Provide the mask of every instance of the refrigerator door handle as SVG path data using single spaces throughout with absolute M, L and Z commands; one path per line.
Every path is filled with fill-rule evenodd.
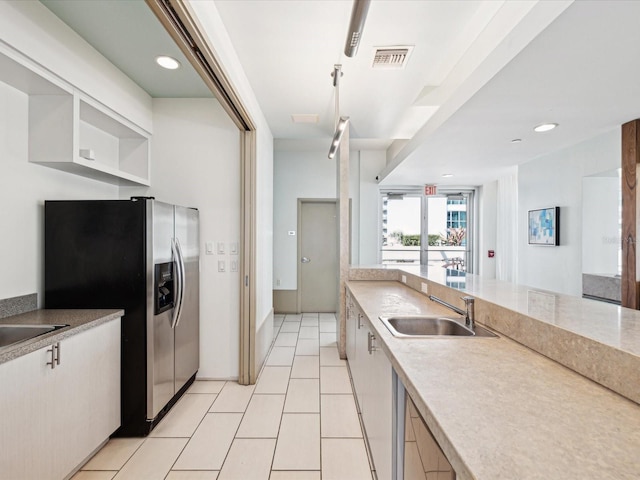
M 179 240 L 176 237 L 175 244 L 176 244 L 179 262 L 180 278 L 180 302 L 179 311 L 176 320 L 175 326 L 179 325 L 183 308 L 186 288 L 186 274 L 185 267 L 184 258 Z
M 182 275 L 181 260 L 178 251 L 178 246 L 177 239 L 172 239 L 171 244 L 171 248 L 174 260 L 176 288 L 173 313 L 171 327 L 173 330 L 177 325 L 182 303 L 183 280 Z

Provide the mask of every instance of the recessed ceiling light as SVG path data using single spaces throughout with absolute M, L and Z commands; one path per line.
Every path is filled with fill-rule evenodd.
M 539 125 L 534 128 L 534 131 L 539 133 L 544 132 L 546 132 L 554 129 L 559 125 L 556 123 L 545 123 Z
M 518 143 L 522 142 L 522 139 L 518 138 L 511 140 L 511 143 Z
M 173 70 L 178 69 L 181 65 L 179 61 L 172 57 L 168 56 L 160 55 L 162 56 L 157 56 L 155 60 L 158 65 L 166 69 Z
M 449 173 L 444 173 L 446 174 L 442 174 L 443 179 L 444 178 L 448 178 L 453 177 L 453 174 Z

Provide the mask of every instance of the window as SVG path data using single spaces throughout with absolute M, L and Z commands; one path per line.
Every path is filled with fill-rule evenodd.
M 473 190 L 452 193 L 443 190 L 436 196 L 425 197 L 420 190 L 394 190 L 381 193 L 381 234 L 380 263 L 395 265 L 417 264 L 443 267 L 460 271 L 471 271 L 472 250 L 472 232 L 470 219 L 473 203 Z

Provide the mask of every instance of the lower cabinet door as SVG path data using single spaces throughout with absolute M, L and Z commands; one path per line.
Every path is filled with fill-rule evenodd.
M 393 467 L 393 385 L 391 364 L 386 355 L 379 345 L 380 341 L 376 339 L 370 328 L 367 320 L 362 318 L 356 328 L 355 368 L 350 362 L 358 402 L 374 465 L 379 479 L 391 479 Z
M 120 426 L 120 319 L 87 330 L 59 342 L 58 357 L 60 363 L 51 368 L 51 345 L 0 365 L 0 478 L 15 480 L 59 480 L 65 478 L 104 442 Z
M 55 414 L 54 404 L 52 400 L 55 378 L 54 372 L 46 363 L 51 361 L 51 354 L 46 347 L 39 350 L 9 361 L 0 366 L 0 477 L 14 480 L 33 479 L 55 479 L 51 470 L 54 457 L 53 447 L 58 440 L 51 420 Z
M 369 371 L 371 382 L 370 392 L 366 405 L 365 426 L 376 472 L 379 479 L 391 479 L 393 468 L 393 395 L 392 366 L 384 352 L 376 343 L 380 344 L 374 340 L 373 343 L 375 348 L 372 352 Z
M 55 451 L 53 469 L 57 478 L 63 478 L 79 465 L 113 433 L 120 426 L 120 320 L 108 322 L 68 338 L 60 342 L 60 365 L 56 367 L 55 372 L 59 376 L 54 387 L 53 398 L 59 399 L 55 403 L 55 415 L 54 419 L 55 440 L 52 446 Z

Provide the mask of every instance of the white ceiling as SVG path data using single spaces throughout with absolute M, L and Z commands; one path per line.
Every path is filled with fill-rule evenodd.
M 216 5 L 273 132 L 279 149 L 320 148 L 333 131 L 334 100 L 330 74 L 334 63 L 342 63 L 344 73 L 340 92 L 341 114 L 351 116 L 351 136 L 360 147 L 387 148 L 388 166 L 379 176 L 385 185 L 418 185 L 426 183 L 457 185 L 479 185 L 505 175 L 513 166 L 616 127 L 640 115 L 640 62 L 631 60 L 640 59 L 640 2 L 618 1 L 474 1 L 372 1 L 358 55 L 351 60 L 342 54 L 352 1 L 314 1 L 215 0 Z M 377 71 L 369 68 L 374 45 L 416 45 L 405 71 Z M 293 125 L 289 115 L 295 113 L 320 113 L 320 125 Z M 543 122 L 558 122 L 560 127 L 546 134 L 533 134 L 532 127 Z M 443 173 L 453 173 L 453 178 L 442 178 Z M 510 143 L 515 138 L 523 139 L 519 144 Z
M 218 10 L 276 140 L 278 150 L 328 150 L 335 117 L 335 99 L 331 76 L 334 64 L 341 63 L 340 114 L 350 116 L 352 147 L 386 150 L 389 164 L 379 176 L 385 185 L 418 185 L 426 183 L 477 185 L 493 180 L 518 164 L 608 130 L 640 116 L 640 14 L 640 2 L 595 0 L 591 1 L 481 0 L 446 1 L 424 0 L 372 0 L 357 57 L 348 59 L 343 52 L 352 5 L 350 0 L 214 0 Z M 192 68 L 181 69 L 180 77 L 160 72 L 151 60 L 161 50 L 185 60 L 142 0 L 112 1 L 41 0 L 46 5 L 153 96 L 211 96 Z M 374 70 L 370 68 L 374 46 L 415 45 L 404 70 Z M 291 114 L 320 114 L 319 124 L 293 124 Z M 533 134 L 532 127 L 545 121 L 559 122 L 560 128 L 545 134 Z M 444 180 L 442 173 L 454 173 L 454 177 Z M 522 138 L 522 143 L 511 144 L 513 138 Z

